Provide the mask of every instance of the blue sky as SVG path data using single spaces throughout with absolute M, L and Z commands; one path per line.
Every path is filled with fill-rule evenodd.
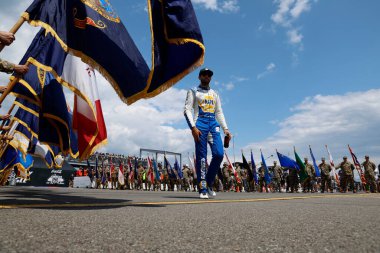
M 348 155 L 346 146 L 349 142 L 360 158 L 367 153 L 380 163 L 380 150 L 378 128 L 380 121 L 379 81 L 380 77 L 380 17 L 378 13 L 380 2 L 371 0 L 356 1 L 352 0 L 264 0 L 259 1 L 241 0 L 193 0 L 206 48 L 205 66 L 214 70 L 212 86 L 221 93 L 224 112 L 230 129 L 235 136 L 235 154 L 240 157 L 240 149 L 244 149 L 246 156 L 252 147 L 257 161 L 260 147 L 267 154 L 273 154 L 277 147 L 281 153 L 291 153 L 294 144 L 301 155 L 308 156 L 308 145 L 312 145 L 315 157 L 327 156 L 323 144 L 328 144 L 335 159 L 339 161 L 343 155 Z M 154 99 L 127 106 L 119 102 L 109 103 L 117 98 L 107 83 L 100 77 L 99 88 L 104 96 L 103 102 L 109 135 L 109 145 L 103 150 L 118 153 L 137 153 L 139 147 L 180 151 L 185 154 L 193 151 L 193 143 L 182 113 L 186 90 L 197 85 L 197 69 L 172 89 Z M 150 35 L 145 0 L 112 0 L 111 1 L 150 67 Z M 1 24 L 1 29 L 8 29 L 16 19 L 3 7 L 0 16 L 8 22 Z M 23 42 L 20 46 L 27 47 L 31 28 L 26 25 L 18 34 Z M 22 54 L 12 49 L 3 52 L 1 57 L 21 58 Z M 14 1 L 15 10 L 21 10 L 28 5 L 27 1 Z M 5 79 L 3 73 L 0 78 Z

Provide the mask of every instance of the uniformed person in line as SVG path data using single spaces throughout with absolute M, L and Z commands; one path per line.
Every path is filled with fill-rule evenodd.
M 243 188 L 245 192 L 249 192 L 250 190 L 250 188 L 248 182 L 248 173 L 246 169 L 244 168 L 242 168 L 241 173 L 241 177 Z
M 223 175 L 224 179 L 223 177 L 224 190 L 226 191 L 230 191 L 233 185 L 232 174 L 232 169 L 231 171 L 227 163 L 225 162 L 223 165 L 223 170 L 222 168 Z
M 308 162 L 308 158 L 304 158 L 304 162 L 305 166 L 306 177 L 303 183 L 303 192 L 314 192 L 314 191 L 313 187 L 312 182 L 315 176 L 315 170 L 313 165 L 309 163 Z
M 117 184 L 116 186 L 118 179 L 118 169 L 116 168 L 114 168 L 111 173 L 111 189 L 117 189 Z
M 143 190 L 143 181 L 145 173 L 145 170 L 142 164 L 141 163 L 138 165 L 137 174 L 138 172 L 137 179 L 137 184 L 136 189 L 139 190 Z
M 183 187 L 184 191 L 190 191 L 190 184 L 191 172 L 188 165 L 186 163 L 183 167 L 183 171 L 182 169 L 183 175 L 183 180 L 182 178 L 183 183 Z
M 362 164 L 362 168 L 363 167 L 365 171 L 364 173 L 366 181 L 366 191 L 368 192 L 370 191 L 374 193 L 378 192 L 375 176 L 376 165 L 372 162 L 369 160 L 369 156 L 367 155 L 365 156 L 365 160 Z
M 295 168 L 289 168 L 289 179 L 290 193 L 298 192 L 299 182 L 298 170 Z
M 268 186 L 266 181 L 265 178 L 265 169 L 262 162 L 261 161 L 261 166 L 258 170 L 259 178 L 259 192 L 263 192 L 263 187 L 265 187 L 265 191 L 268 192 L 269 192 Z
M 160 172 L 161 170 L 161 182 L 163 185 L 163 191 L 166 191 L 166 189 L 169 189 L 169 175 L 166 167 L 164 165 L 163 167 L 161 163 L 158 165 Z
M 242 188 L 241 170 L 240 166 L 238 165 L 240 164 L 236 164 L 236 168 L 235 169 L 237 178 L 235 179 L 236 181 L 236 192 L 241 192 Z
M 350 189 L 355 193 L 356 191 L 354 183 L 353 172 L 353 171 L 355 168 L 353 164 L 348 161 L 346 156 L 343 157 L 343 162 L 342 162 L 335 168 L 340 169 L 341 169 L 341 178 L 340 182 L 341 186 L 341 192 L 347 192 L 347 188 L 349 184 L 350 185 Z
M 274 188 L 274 192 L 277 192 L 275 191 L 281 192 L 281 179 L 283 172 L 281 166 L 277 165 L 277 161 L 275 161 L 274 160 L 272 169 L 273 173 L 272 182 Z
M 318 166 L 320 170 L 321 174 L 321 193 L 324 193 L 325 190 L 330 190 L 330 192 L 333 192 L 333 188 L 332 187 L 330 173 L 332 170 L 331 165 L 325 162 L 325 157 L 321 158 L 322 163 Z

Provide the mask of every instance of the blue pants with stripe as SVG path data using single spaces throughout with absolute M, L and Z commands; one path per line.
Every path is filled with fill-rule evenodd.
M 220 126 L 214 117 L 198 117 L 196 124 L 197 129 L 201 132 L 200 141 L 195 143 L 196 155 L 196 165 L 197 179 L 200 191 L 201 192 L 206 189 L 202 189 L 201 182 L 202 180 L 206 180 L 207 186 L 212 187 L 214 183 L 216 175 L 218 171 L 223 160 L 224 153 L 222 141 L 220 133 Z M 202 158 L 205 164 L 207 160 L 207 145 L 208 141 L 210 146 L 212 154 L 212 159 L 208 167 L 206 175 L 202 171 Z M 210 132 L 212 139 L 207 139 Z

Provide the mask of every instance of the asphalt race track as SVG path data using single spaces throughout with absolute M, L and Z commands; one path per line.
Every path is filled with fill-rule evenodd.
M 1 187 L 0 192 L 0 216 L 1 220 L 0 241 L 0 252 L 163 252 L 380 252 L 379 230 L 380 226 L 380 194 L 325 194 L 219 193 L 215 199 L 199 200 L 197 193 L 181 192 L 157 192 L 56 188 L 20 187 Z

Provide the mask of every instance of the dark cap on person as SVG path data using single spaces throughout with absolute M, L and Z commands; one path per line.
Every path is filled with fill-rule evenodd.
M 209 74 L 211 76 L 213 76 L 213 71 L 207 68 L 204 68 L 200 70 L 199 75 L 200 77 L 200 75 Z
M 369 156 L 367 155 L 365 155 L 365 158 L 369 158 Z

